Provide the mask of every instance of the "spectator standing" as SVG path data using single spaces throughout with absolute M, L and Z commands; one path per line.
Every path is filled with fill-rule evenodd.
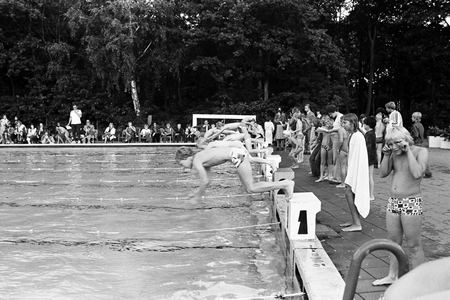
M 205 120 L 203 125 L 200 129 L 200 134 L 201 132 L 202 136 L 209 130 L 211 129 L 211 125 L 210 127 L 208 120 Z
M 377 157 L 377 167 L 379 168 L 381 164 L 382 154 L 382 148 L 384 144 L 384 140 L 385 130 L 386 127 L 384 122 L 382 121 L 387 117 L 386 112 L 384 108 L 381 107 L 376 110 L 376 115 L 375 117 L 376 121 L 375 132 L 376 137 Z
M 347 131 L 341 126 L 338 131 L 339 138 L 338 151 L 337 149 L 338 158 L 338 162 L 341 178 L 341 183 L 335 187 L 340 188 L 345 188 L 345 180 L 347 172 L 348 162 L 348 142 L 349 135 Z M 342 117 L 341 120 L 342 122 Z
M 332 127 L 333 121 L 328 115 L 324 115 L 322 119 L 322 126 L 315 130 L 320 134 L 322 134 L 322 137 L 320 147 L 320 173 L 319 178 L 314 182 L 321 182 L 326 180 L 325 170 L 326 166 L 328 168 L 327 172 L 328 180 L 331 180 L 332 162 L 332 146 L 330 130 Z
M 387 123 L 387 129 L 388 129 L 393 126 L 398 126 L 403 127 L 403 122 L 401 114 L 396 109 L 396 104 L 392 101 L 387 103 L 386 102 L 385 107 L 387 112 L 389 116 L 386 120 L 385 118 L 385 123 Z
M 275 125 L 274 124 L 271 120 L 270 117 L 267 116 L 266 120 L 264 124 L 265 136 L 265 142 L 268 146 L 272 146 L 273 142 L 273 133 L 275 129 Z
M 311 169 L 311 176 L 315 177 L 319 177 L 320 175 L 321 153 L 321 148 L 323 133 L 318 133 L 317 130 L 320 126 L 320 120 L 316 118 L 314 121 L 314 123 L 310 145 L 311 153 L 309 160 L 310 165 Z
M 417 146 L 421 147 L 423 146 L 424 136 L 424 128 L 421 122 L 422 113 L 418 112 L 414 112 L 412 115 L 412 119 L 413 123 L 411 131 L 411 135 L 414 141 L 414 145 Z M 429 167 L 429 164 L 427 164 L 427 167 L 425 171 L 424 178 L 428 178 L 432 177 L 432 173 Z
M 364 119 L 364 127 L 365 131 L 364 138 L 365 138 L 369 164 L 369 180 L 370 196 L 370 200 L 374 200 L 374 179 L 373 175 L 374 171 L 374 166 L 377 162 L 376 145 L 376 138 L 375 134 L 374 129 L 376 125 L 375 117 L 371 116 Z
M 276 150 L 283 150 L 284 148 L 285 136 L 284 138 L 283 132 L 286 122 L 286 116 L 284 112 L 282 112 L 281 108 L 278 108 L 278 110 L 276 114 L 275 113 L 274 121 L 276 128 L 275 134 L 276 144 Z
M 328 113 L 334 120 L 333 127 L 330 131 L 331 135 L 332 147 L 332 166 L 329 167 L 329 171 L 331 176 L 330 182 L 338 184 L 341 183 L 337 179 L 340 175 L 340 171 L 337 165 L 337 153 L 339 146 L 339 137 L 338 132 L 341 125 L 341 119 L 343 114 L 339 112 L 338 108 L 334 105 L 330 105 L 326 108 Z
M 306 113 L 306 119 L 308 120 L 308 124 L 307 128 L 304 128 L 305 140 L 305 148 L 304 152 L 305 154 L 309 154 L 311 149 L 310 148 L 309 144 L 310 142 L 311 130 L 314 123 L 314 121 L 316 118 L 315 114 L 314 113 L 310 108 L 310 104 L 306 104 L 304 108 L 304 109 Z
M 81 110 L 78 109 L 76 105 L 73 105 L 73 109 L 70 113 L 69 120 L 67 126 L 71 126 L 72 130 L 73 140 L 78 143 L 80 143 L 80 139 L 81 123 L 82 114 Z
M 341 224 L 342 230 L 347 232 L 362 231 L 361 216 L 365 218 L 369 214 L 370 208 L 369 168 L 368 155 L 365 140 L 363 135 L 358 128 L 358 118 L 355 114 L 351 113 L 342 117 L 344 129 L 349 133 L 349 142 L 348 165 L 347 174 L 345 179 L 346 189 L 345 194 L 350 210 L 352 218 L 352 221 Z
M 6 115 L 3 115 L 2 119 L 0 121 L 0 141 L 2 144 L 6 144 L 8 140 L 7 136 L 8 134 L 7 130 L 10 125 L 10 121 L 8 120 Z
M 381 163 L 380 172 L 381 178 L 385 178 L 393 172 L 391 189 L 386 211 L 386 226 L 388 233 L 388 238 L 397 244 L 402 245 L 404 235 L 410 251 L 412 269 L 423 263 L 425 260 L 421 239 L 421 230 L 423 210 L 422 205 L 423 202 L 421 190 L 421 182 L 428 163 L 428 151 L 422 147 L 415 146 L 412 138 L 410 134 L 405 128 L 399 126 L 395 126 L 387 129 L 386 136 L 386 144 L 383 148 L 384 156 Z M 394 256 L 391 254 L 389 273 L 387 277 L 374 281 L 372 285 L 384 285 L 393 283 L 398 278 L 398 263 Z

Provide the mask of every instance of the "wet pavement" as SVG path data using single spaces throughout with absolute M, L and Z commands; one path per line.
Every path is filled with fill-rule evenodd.
M 387 234 L 385 221 L 386 205 L 389 196 L 391 177 L 380 178 L 378 169 L 374 170 L 375 188 L 375 200 L 371 202 L 371 211 L 367 218 L 362 220 L 363 228 L 361 232 L 343 232 L 338 224 L 351 220 L 349 209 L 345 198 L 344 191 L 327 181 L 316 183 L 316 178 L 310 176 L 309 155 L 305 155 L 305 160 L 299 169 L 295 169 L 295 192 L 312 192 L 322 201 L 322 209 L 317 216 L 317 235 L 331 259 L 345 280 L 354 251 L 361 245 L 370 240 L 380 238 L 387 238 Z M 422 230 L 422 239 L 426 260 L 429 261 L 450 256 L 450 159 L 450 150 L 428 149 L 431 169 L 433 173 L 432 178 L 422 180 L 422 190 L 424 201 L 424 212 Z M 361 269 L 355 299 L 360 300 L 369 300 L 378 299 L 387 286 L 372 286 L 372 282 L 387 275 L 389 259 L 387 251 L 374 251 L 365 258 Z M 281 168 L 289 167 L 292 163 L 285 151 L 273 152 L 282 156 Z

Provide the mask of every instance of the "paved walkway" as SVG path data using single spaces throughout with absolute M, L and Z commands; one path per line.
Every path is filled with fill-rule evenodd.
M 305 161 L 300 168 L 295 170 L 295 192 L 313 192 L 322 202 L 322 211 L 317 214 L 317 235 L 336 267 L 345 279 L 354 252 L 359 246 L 372 239 L 387 237 L 385 221 L 386 203 L 389 196 L 391 176 L 382 179 L 379 175 L 379 169 L 375 169 L 374 175 L 375 181 L 375 200 L 371 202 L 371 211 L 368 217 L 363 220 L 363 230 L 359 232 L 342 232 L 339 223 L 351 220 L 349 209 L 344 194 L 344 189 L 337 188 L 327 181 L 319 183 L 314 182 L 317 178 L 309 176 L 310 169 L 308 161 L 309 156 L 305 154 Z M 450 256 L 450 151 L 438 149 L 429 149 L 430 157 L 430 164 L 434 177 L 422 180 L 422 190 L 424 198 L 424 218 L 422 228 L 423 245 L 427 261 Z M 372 287 L 373 280 L 386 276 L 388 272 L 388 264 L 389 260 L 387 251 L 376 251 L 366 257 L 363 263 L 356 292 L 356 300 L 367 300 L 378 299 L 380 295 L 387 287 Z M 292 163 L 286 152 L 282 151 L 273 152 L 282 156 L 281 168 L 289 167 Z

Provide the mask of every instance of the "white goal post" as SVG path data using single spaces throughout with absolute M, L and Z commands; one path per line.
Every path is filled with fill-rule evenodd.
M 210 124 L 214 124 L 219 121 L 225 121 L 225 123 L 228 123 L 239 122 L 243 119 L 248 118 L 254 118 L 256 121 L 256 115 L 235 115 L 215 114 L 193 114 L 192 121 L 192 126 L 194 127 L 200 124 L 201 125 L 207 119 Z

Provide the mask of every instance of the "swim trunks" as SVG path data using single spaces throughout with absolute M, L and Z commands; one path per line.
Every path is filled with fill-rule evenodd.
M 232 148 L 230 155 L 231 161 L 236 167 L 237 169 L 244 160 L 247 154 L 248 153 L 246 149 L 242 148 Z
M 405 198 L 401 199 L 390 197 L 388 201 L 387 207 L 387 211 L 395 214 L 402 215 L 421 215 L 423 214 L 422 203 L 423 202 L 422 197 L 417 197 Z

